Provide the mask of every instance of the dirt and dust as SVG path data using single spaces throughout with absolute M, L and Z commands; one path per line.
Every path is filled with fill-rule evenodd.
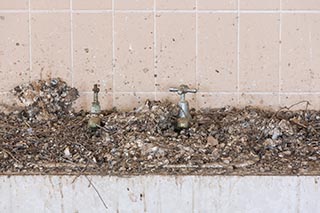
M 45 96 L 34 95 L 32 101 L 27 103 L 24 108 L 8 114 L 0 113 L 0 174 L 60 174 L 73 175 L 88 174 L 111 175 L 136 175 L 151 174 L 184 175 L 320 175 L 320 111 L 305 110 L 291 111 L 288 107 L 277 111 L 272 111 L 249 107 L 242 108 L 226 107 L 217 109 L 191 110 L 193 118 L 191 129 L 179 131 L 175 130 L 175 120 L 179 110 L 174 103 L 147 100 L 143 106 L 129 112 L 122 112 L 115 110 L 102 112 L 100 116 L 102 124 L 97 130 L 88 130 L 87 125 L 90 114 L 84 111 L 72 112 L 71 102 L 78 96 L 76 89 L 68 87 L 63 81 L 59 80 L 64 89 L 54 89 L 57 85 L 51 85 L 50 81 L 42 82 L 48 92 Z M 35 91 L 27 87 L 18 87 L 17 97 L 23 96 L 22 91 L 27 90 Z M 53 98 L 44 99 L 49 93 L 52 97 L 51 91 L 57 91 Z M 30 111 L 38 113 L 25 113 Z

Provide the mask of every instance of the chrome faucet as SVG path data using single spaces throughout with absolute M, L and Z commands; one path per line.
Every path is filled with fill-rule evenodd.
M 98 84 L 94 84 L 94 86 L 92 90 L 94 92 L 93 97 L 93 101 L 91 106 L 90 117 L 88 123 L 88 127 L 92 129 L 94 129 L 98 127 L 101 123 L 101 118 L 100 120 L 99 114 L 101 113 L 101 109 L 100 104 L 98 98 L 98 94 L 100 90 L 98 86 Z
M 169 91 L 172 92 L 176 92 L 179 96 L 180 94 L 180 100 L 178 104 L 179 108 L 179 117 L 177 120 L 177 128 L 180 129 L 184 129 L 189 128 L 190 124 L 191 116 L 189 112 L 189 106 L 188 101 L 185 100 L 185 95 L 188 93 L 195 93 L 198 91 L 195 89 L 191 89 L 186 85 L 181 85 L 177 88 L 170 88 Z

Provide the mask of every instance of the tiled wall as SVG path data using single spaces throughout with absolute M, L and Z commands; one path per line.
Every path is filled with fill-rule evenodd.
M 320 0 L 315 0 L 0 0 L 0 92 L 1 102 L 11 103 L 12 98 L 8 91 L 16 85 L 35 79 L 59 76 L 80 90 L 81 96 L 77 103 L 78 108 L 89 108 L 92 99 L 91 88 L 94 83 L 100 83 L 102 91 L 100 95 L 103 108 L 115 107 L 129 109 L 143 103 L 145 99 L 166 99 L 177 100 L 178 96 L 168 92 L 169 87 L 184 83 L 200 91 L 195 95 L 188 95 L 192 106 L 201 107 L 218 107 L 226 105 L 255 105 L 275 108 L 308 99 L 313 107 L 320 110 Z

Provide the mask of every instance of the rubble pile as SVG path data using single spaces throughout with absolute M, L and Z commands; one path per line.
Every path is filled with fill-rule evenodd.
M 24 109 L 21 112 L 21 117 L 22 117 L 30 121 L 39 120 L 44 120 L 51 119 L 54 117 L 59 117 L 64 116 L 72 112 L 72 104 L 79 96 L 78 90 L 67 85 L 68 84 L 59 78 L 53 78 L 55 79 L 44 80 L 40 80 L 29 83 L 23 84 L 15 87 L 12 91 L 15 96 L 18 97 L 19 101 L 23 104 Z
M 281 111 L 277 113 L 249 107 L 242 109 L 231 108 L 211 109 L 196 112 L 192 110 L 193 120 L 192 127 L 186 130 L 177 131 L 174 127 L 174 122 L 177 109 L 174 103 L 149 102 L 138 110 L 127 112 L 108 111 L 101 114 L 103 126 L 95 131 L 87 130 L 88 113 L 83 112 L 53 120 L 43 120 L 35 122 L 22 121 L 14 114 L 0 114 L 0 173 L 5 174 L 99 174 L 126 175 L 159 174 L 232 175 L 311 175 L 320 173 L 320 151 L 319 147 L 320 129 L 320 111 Z
M 264 110 L 259 108 L 247 107 L 240 109 L 232 107 L 227 107 L 216 109 L 190 110 L 193 119 L 190 129 L 176 130 L 176 121 L 179 109 L 175 103 L 146 100 L 145 104 L 129 112 L 123 112 L 115 110 L 100 112 L 101 126 L 93 130 L 88 128 L 87 124 L 90 117 L 90 113 L 83 111 L 71 113 L 71 103 L 78 95 L 76 90 L 67 86 L 63 81 L 59 80 L 57 84 L 52 84 L 52 81 L 39 81 L 40 88 L 32 84 L 14 89 L 20 100 L 26 104 L 26 109 L 8 114 L 0 113 L 0 174 L 57 174 L 78 175 L 82 174 L 121 175 L 161 174 L 174 175 L 320 175 L 320 111 L 307 110 L 293 111 L 287 108 L 276 111 Z

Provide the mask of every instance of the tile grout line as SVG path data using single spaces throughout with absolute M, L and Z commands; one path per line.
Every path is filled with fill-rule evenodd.
M 234 92 L 220 91 L 215 92 L 209 91 L 201 91 L 197 93 L 199 94 L 214 95 L 235 95 L 238 93 Z M 317 91 L 313 92 L 282 92 L 279 94 L 284 95 L 320 95 L 320 91 Z M 108 94 L 112 93 L 117 94 L 154 94 L 154 92 L 152 91 L 148 92 L 140 91 L 134 91 L 136 92 L 130 91 L 125 91 L 123 92 L 109 92 Z M 267 95 L 265 96 L 273 95 L 277 95 L 277 92 L 243 92 L 244 95 Z M 88 94 L 92 94 L 92 91 L 82 91 L 79 93 Z M 172 94 L 169 92 L 157 92 L 160 94 Z M 11 92 L 0 92 L 0 94 L 6 94 Z
M 196 9 L 195 26 L 195 81 L 196 85 L 195 86 L 198 91 L 199 91 L 199 82 L 198 61 L 198 29 L 199 31 L 198 22 L 198 0 L 195 1 L 196 5 Z M 195 94 L 195 103 L 197 109 L 198 107 L 198 101 L 197 94 Z
M 156 53 L 157 47 L 157 43 L 156 39 L 157 39 L 156 33 L 157 35 L 157 30 L 156 11 L 156 0 L 154 0 L 153 10 L 154 16 L 153 22 L 154 22 L 153 28 L 154 26 L 153 33 L 153 56 L 154 62 L 153 60 L 154 66 L 154 97 L 156 101 L 157 99 L 157 85 L 158 81 L 157 80 L 158 76 L 157 63 L 157 51 Z
M 70 52 L 71 68 L 71 83 L 73 88 L 74 86 L 74 57 L 73 53 L 74 49 L 73 30 L 73 0 L 70 0 Z
M 279 70 L 278 77 L 279 85 L 278 98 L 278 102 L 279 108 L 281 105 L 281 92 L 282 86 L 281 82 L 282 74 L 282 0 L 280 0 L 279 13 L 279 45 Z
M 237 104 L 240 105 L 240 11 L 240 0 L 238 0 L 237 3 L 237 12 L 238 10 L 237 17 Z
M 32 22 L 30 10 L 31 10 L 31 0 L 29 0 L 28 3 L 28 17 L 29 21 L 28 25 L 29 43 L 29 81 L 31 81 L 32 77 L 32 37 L 31 20 Z
M 317 91 L 313 92 L 282 92 L 279 94 L 284 95 L 315 95 L 319 96 L 320 95 L 320 91 Z M 199 93 L 199 94 L 218 95 L 235 95 L 238 93 L 234 92 L 222 92 L 224 91 L 218 92 L 202 91 L 197 93 Z M 276 92 L 243 92 L 243 94 L 248 95 L 274 95 L 278 93 Z M 109 94 L 112 93 L 119 94 L 154 94 L 154 92 L 133 92 L 127 91 L 129 92 L 109 92 L 105 94 Z M 92 91 L 82 91 L 79 93 L 86 94 L 92 94 Z M 2 91 L 0 94 L 11 94 L 11 93 L 6 91 Z M 166 94 L 172 94 L 169 92 L 159 92 L 157 93 Z
M 112 106 L 115 107 L 115 75 L 115 11 L 114 13 L 115 7 L 115 0 L 112 0 Z
M 216 13 L 221 13 L 248 14 L 255 13 L 278 14 L 280 10 L 242 10 L 238 9 L 236 10 L 156 10 L 157 12 L 162 13 L 201 13 L 199 14 L 211 13 L 215 14 Z M 72 10 L 72 13 L 150 13 L 154 12 L 154 10 Z M 23 10 L 0 10 L 1 13 L 29 13 L 27 12 L 34 13 L 67 13 L 71 11 L 69 10 L 64 10 L 66 9 L 58 10 L 27 10 L 21 9 Z M 320 14 L 320 10 L 281 10 L 282 15 L 283 14 L 316 14 Z

